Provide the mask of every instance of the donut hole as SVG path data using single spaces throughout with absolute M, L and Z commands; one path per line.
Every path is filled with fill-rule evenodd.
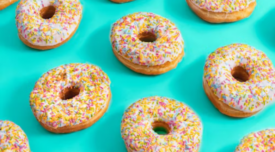
M 233 68 L 231 72 L 231 74 L 237 81 L 241 82 L 245 82 L 249 80 L 249 76 L 248 72 L 244 68 L 240 66 L 237 66 Z
M 54 6 L 50 5 L 51 6 L 43 7 L 40 11 L 40 16 L 44 19 L 48 19 L 52 18 L 55 13 L 56 9 Z
M 80 91 L 80 89 L 81 88 L 77 87 L 71 86 L 73 87 L 68 87 L 64 89 L 60 92 L 60 98 L 63 100 L 68 100 L 73 98 L 78 95 L 79 95 Z
M 165 135 L 169 134 L 171 130 L 170 129 L 169 125 L 166 123 L 162 121 L 156 121 L 152 123 L 152 127 L 153 131 L 159 135 Z
M 157 37 L 153 32 L 149 32 L 145 31 L 146 32 L 143 32 L 138 35 L 138 39 L 143 42 L 152 42 L 156 41 Z

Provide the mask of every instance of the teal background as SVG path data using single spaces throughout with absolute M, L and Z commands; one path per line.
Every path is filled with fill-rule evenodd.
M 120 134 L 120 124 L 124 110 L 131 104 L 141 98 L 156 95 L 169 97 L 183 102 L 190 106 L 201 118 L 203 125 L 203 132 L 201 152 L 233 152 L 242 137 L 251 132 L 273 127 L 275 126 L 275 105 L 271 105 L 258 114 L 249 118 L 241 119 L 230 118 L 217 111 L 205 95 L 202 85 L 203 69 L 205 61 L 209 53 L 222 46 L 237 42 L 249 44 L 266 53 L 275 64 L 275 0 L 258 0 L 256 8 L 252 15 L 248 18 L 238 22 L 226 24 L 210 24 L 201 20 L 191 11 L 184 0 L 137 0 L 130 3 L 116 4 L 106 0 L 81 0 L 83 7 L 83 17 L 79 27 L 74 36 L 66 43 L 58 48 L 46 51 L 38 51 L 25 46 L 18 37 L 15 22 L 15 10 L 18 2 L 1 11 L 0 32 L 0 120 L 10 120 L 21 126 L 29 138 L 31 150 L 35 152 L 121 152 L 126 151 L 125 146 Z M 53 68 L 63 64 L 76 62 L 95 64 L 102 68 L 109 76 L 111 80 L 112 101 L 109 108 L 105 115 L 96 123 L 87 129 L 73 133 L 60 135 L 51 133 L 42 128 L 33 115 L 29 105 L 29 95 L 33 88 L 35 83 L 42 74 Z M 186 54 L 177 68 L 165 74 L 158 76 L 147 76 L 134 73 L 119 62 L 113 54 L 109 37 L 111 25 L 121 17 L 139 11 L 146 11 L 155 13 L 167 18 L 174 22 L 180 30 L 185 41 L 185 50 Z

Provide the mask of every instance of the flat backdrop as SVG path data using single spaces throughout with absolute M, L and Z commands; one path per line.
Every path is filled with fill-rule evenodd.
M 275 127 L 275 105 L 270 105 L 257 115 L 243 119 L 234 119 L 221 114 L 208 99 L 204 92 L 202 85 L 203 69 L 206 58 L 216 48 L 236 42 L 249 44 L 266 53 L 275 65 L 275 0 L 258 0 L 256 8 L 250 17 L 239 22 L 226 24 L 210 24 L 201 20 L 191 11 L 184 0 L 136 0 L 132 2 L 123 4 L 116 4 L 106 0 L 81 0 L 83 7 L 83 17 L 79 27 L 74 36 L 66 43 L 58 48 L 46 51 L 38 51 L 25 46 L 18 37 L 15 22 L 15 12 L 18 2 L 1 11 L 0 32 L 0 120 L 10 120 L 21 126 L 29 138 L 31 150 L 37 152 L 126 152 L 125 146 L 120 134 L 120 124 L 124 110 L 131 104 L 141 98 L 156 95 L 170 97 L 187 104 L 199 115 L 203 124 L 203 134 L 200 152 L 233 152 L 243 136 L 251 132 L 268 128 Z M 100 67 L 109 75 L 111 82 L 112 99 L 109 109 L 101 119 L 89 128 L 78 132 L 67 134 L 53 134 L 42 128 L 33 115 L 29 104 L 29 96 L 36 82 L 42 74 L 53 68 L 63 64 L 77 62 L 94 64 Z M 146 76 L 132 72 L 117 60 L 112 51 L 109 35 L 112 23 L 125 15 L 140 11 L 153 12 L 169 19 L 175 23 L 180 30 L 185 41 L 185 56 L 176 69 L 159 76 Z

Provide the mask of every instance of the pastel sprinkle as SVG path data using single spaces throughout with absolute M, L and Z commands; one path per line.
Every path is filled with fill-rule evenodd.
M 192 0 L 196 5 L 202 9 L 213 12 L 224 12 L 228 13 L 233 12 L 240 11 L 247 8 L 252 2 L 255 2 L 255 0 Z
M 275 150 L 275 129 L 268 129 L 266 130 L 261 131 L 253 133 L 252 133 L 244 137 L 241 142 L 237 148 L 235 152 L 274 152 Z
M 59 127 L 76 125 L 89 120 L 97 113 L 102 109 L 107 106 L 110 94 L 110 81 L 107 75 L 99 68 L 93 65 L 89 64 L 74 63 L 60 66 L 51 70 L 46 73 L 37 81 L 35 86 L 30 96 L 30 104 L 33 112 L 39 122 L 46 124 L 51 127 L 57 128 Z M 78 95 L 71 99 L 63 100 L 60 97 L 60 92 L 65 89 L 70 87 L 79 88 L 80 92 Z
M 50 46 L 58 44 L 69 38 L 71 34 L 75 31 L 80 21 L 82 14 L 82 7 L 79 0 L 20 0 L 20 1 L 17 7 L 16 14 L 16 24 L 18 29 L 18 33 L 22 35 L 29 43 L 40 46 Z M 52 18 L 48 19 L 43 19 L 40 15 L 40 11 L 43 7 L 54 6 L 56 10 Z
M 258 111 L 262 109 L 267 105 L 274 100 L 275 90 L 275 73 L 273 65 L 269 58 L 262 52 L 257 50 L 249 45 L 243 44 L 232 44 L 227 46 L 221 47 L 209 55 L 204 68 L 204 78 L 214 94 L 223 102 L 233 108 L 241 111 L 250 112 L 254 112 Z M 249 80 L 245 82 L 241 82 L 235 79 L 231 74 L 231 70 L 237 66 L 241 66 L 246 70 L 249 75 Z
M 14 123 L 10 121 L 4 121 L 0 120 L 0 152 L 30 152 L 29 142 L 27 137 L 23 130 L 17 125 Z
M 199 151 L 199 149 L 202 133 L 202 124 L 198 116 L 188 107 L 184 104 L 175 100 L 163 97 L 154 96 L 152 97 L 144 98 L 132 104 L 124 113 L 121 125 L 121 134 L 128 149 L 134 152 L 146 151 L 180 152 L 178 151 L 194 152 Z M 171 129 L 170 133 L 166 135 L 159 135 L 153 131 L 152 124 L 155 121 L 161 121 L 167 123 Z
M 161 65 L 167 62 L 170 62 L 174 60 L 183 52 L 184 44 L 180 31 L 177 28 L 174 23 L 173 23 L 167 19 L 152 13 L 140 12 L 125 16 L 120 19 L 115 23 L 113 25 L 111 33 L 111 39 L 113 50 L 117 52 L 117 53 L 135 64 L 151 66 L 157 65 Z M 156 40 L 153 42 L 142 42 L 138 37 L 139 34 L 144 32 L 150 32 L 156 34 Z

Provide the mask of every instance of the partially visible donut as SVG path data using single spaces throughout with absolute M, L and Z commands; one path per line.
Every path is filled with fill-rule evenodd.
M 269 129 L 261 131 L 253 133 L 252 133 L 244 137 L 236 149 L 235 152 L 274 152 L 275 150 L 275 129 Z
M 185 104 L 169 98 L 155 96 L 153 97 L 144 98 L 132 104 L 125 112 L 123 116 L 121 127 L 121 133 L 125 143 L 128 152 L 198 152 L 200 145 L 202 133 L 202 124 L 198 116 L 187 106 Z M 158 132 L 157 130 L 162 131 Z
M 14 123 L 10 121 L 4 121 L 0 120 L 0 152 L 30 152 L 29 142 L 27 137 L 23 130 L 17 125 Z
M 17 6 L 16 17 L 16 23 L 18 30 L 18 34 L 23 43 L 32 48 L 43 50 L 55 48 L 63 44 L 69 40 L 73 35 L 78 27 L 82 16 L 82 6 L 78 0 L 40 0 L 36 1 L 32 0 L 21 0 Z
M 115 23 L 113 25 L 111 33 L 111 39 L 113 51 L 118 60 L 126 66 L 132 70 L 136 72 L 148 75 L 156 75 L 161 74 L 167 72 L 172 69 L 176 68 L 177 65 L 181 60 L 184 55 L 184 42 L 181 34 L 177 27 L 172 22 L 167 19 L 152 13 L 140 12 L 125 16 L 120 19 Z
M 272 63 L 268 57 L 262 52 L 257 50 L 249 45 L 241 44 L 232 44 L 227 46 L 221 47 L 209 55 L 207 60 L 205 64 L 204 71 L 203 83 L 204 89 L 207 95 L 211 101 L 220 112 L 226 115 L 233 117 L 248 117 L 253 115 L 261 110 L 274 100 L 275 94 L 275 71 Z
M 99 68 L 90 64 L 67 64 L 53 69 L 44 74 L 37 82 L 30 96 L 30 104 L 33 112 L 36 118 L 43 127 L 49 131 L 56 133 L 67 133 L 76 131 L 87 128 L 93 124 L 99 119 L 101 118 L 108 108 L 111 97 L 110 85 L 110 81 L 107 75 Z
M 9 6 L 17 1 L 18 0 L 0 0 L 0 10 L 2 10 Z
M 111 0 L 112 2 L 119 3 L 123 3 L 132 1 L 134 0 Z
M 190 8 L 202 19 L 208 22 L 215 23 L 230 22 L 234 22 L 240 20 L 249 16 L 253 11 L 256 5 L 256 0 L 206 0 L 186 0 Z

